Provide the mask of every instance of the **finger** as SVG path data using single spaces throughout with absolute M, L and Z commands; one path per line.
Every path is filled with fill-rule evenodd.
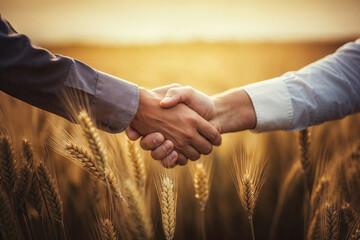
M 222 140 L 221 135 L 215 126 L 203 119 L 200 119 L 198 123 L 198 130 L 199 134 L 203 136 L 208 140 L 214 145 L 216 146 L 220 146 Z M 191 144 L 195 145 L 196 143 L 194 142 Z
M 188 160 L 186 156 L 181 153 L 177 153 L 178 155 L 178 157 L 176 163 L 177 164 L 182 166 L 187 164 Z
M 152 158 L 157 160 L 161 160 L 165 158 L 173 151 L 174 147 L 174 145 L 170 140 L 166 140 L 164 143 L 152 151 L 151 154 Z
M 141 135 L 134 129 L 130 126 L 128 126 L 125 131 L 125 132 L 127 136 L 130 140 L 134 141 L 141 137 Z
M 174 106 L 179 103 L 184 103 L 188 106 L 188 102 L 191 98 L 191 96 L 193 92 L 192 88 L 186 87 L 179 87 L 177 88 L 172 88 L 168 90 L 165 96 L 160 102 L 160 106 L 163 108 L 170 108 Z
M 183 147 L 180 152 L 188 159 L 193 160 L 193 161 L 199 159 L 200 157 L 200 153 L 194 148 L 190 145 L 187 145 Z
M 153 89 L 152 91 L 161 92 L 163 92 L 165 95 L 167 91 L 172 88 L 176 88 L 181 87 L 181 85 L 176 83 L 175 83 L 168 85 Z
M 165 139 L 163 135 L 161 133 L 157 132 L 153 133 L 152 133 L 145 136 L 140 140 L 140 146 L 145 150 L 153 150 L 157 148 L 164 143 Z
M 210 154 L 213 149 L 212 143 L 208 141 L 205 137 L 197 133 L 191 144 L 193 148 L 194 148 L 201 154 L 206 155 Z
M 167 168 L 172 168 L 176 166 L 176 163 L 178 159 L 178 153 L 175 151 L 173 151 L 161 161 L 163 166 Z

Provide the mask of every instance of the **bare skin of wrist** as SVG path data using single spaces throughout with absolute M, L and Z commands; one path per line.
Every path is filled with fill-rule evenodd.
M 215 95 L 211 97 L 213 101 L 215 107 L 215 111 L 213 116 L 211 119 L 211 123 L 215 125 L 221 134 L 223 133 L 234 132 L 250 129 L 254 129 L 256 125 L 256 116 L 254 108 L 251 100 L 247 93 L 243 89 L 239 88 L 237 89 L 233 89 L 220 94 Z

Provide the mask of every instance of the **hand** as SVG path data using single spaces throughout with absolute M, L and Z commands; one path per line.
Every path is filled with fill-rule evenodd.
M 195 160 L 199 158 L 201 154 L 207 154 L 211 152 L 212 148 L 212 144 L 217 145 L 221 144 L 221 138 L 220 134 L 214 126 L 206 121 L 195 112 L 183 104 L 179 104 L 174 107 L 167 109 L 162 109 L 159 105 L 161 98 L 153 91 L 151 92 L 140 87 L 140 97 L 138 110 L 136 115 L 130 126 L 143 136 L 157 131 L 163 134 L 166 139 L 171 141 L 172 143 L 166 141 L 162 144 L 173 144 L 175 150 L 191 160 Z M 177 162 L 180 164 L 186 164 L 187 159 L 183 162 Z M 157 151 L 154 149 L 153 153 Z
M 228 91 L 227 92 L 210 97 L 190 87 L 177 87 L 169 89 L 164 98 L 160 103 L 160 106 L 164 108 L 169 108 L 174 106 L 179 103 L 184 103 L 198 113 L 207 120 L 208 120 L 217 128 L 220 133 L 232 132 L 255 128 L 256 122 L 256 116 L 254 108 L 250 98 L 244 90 L 240 88 Z M 162 159 L 164 155 L 164 151 L 161 150 L 162 146 L 158 147 L 147 145 L 151 137 L 156 136 L 154 135 L 145 137 L 141 142 L 142 146 L 147 149 L 152 150 L 152 155 L 154 159 Z
M 255 128 L 256 124 L 256 114 L 251 99 L 243 89 L 239 88 L 227 91 L 210 97 L 203 93 L 191 87 L 176 87 L 168 90 L 164 98 L 160 102 L 160 106 L 163 108 L 170 108 L 182 102 L 195 111 L 201 116 L 213 124 L 217 128 L 220 133 L 235 132 Z

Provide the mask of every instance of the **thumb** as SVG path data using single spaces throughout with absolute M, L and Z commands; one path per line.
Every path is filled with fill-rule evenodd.
M 125 131 L 125 132 L 127 136 L 130 140 L 134 141 L 141 137 L 141 135 L 134 129 L 130 126 L 128 126 Z
M 163 99 L 160 102 L 160 107 L 165 108 L 169 108 L 173 107 L 179 103 L 184 102 L 187 98 L 186 92 L 181 90 L 184 89 L 181 87 L 179 88 L 172 88 L 169 90 L 167 92 Z

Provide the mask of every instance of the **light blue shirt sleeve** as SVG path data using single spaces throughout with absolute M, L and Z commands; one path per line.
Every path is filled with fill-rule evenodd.
M 255 130 L 260 132 L 274 130 L 299 130 L 328 121 L 342 118 L 349 114 L 355 113 L 360 111 L 360 38 L 355 42 L 351 42 L 346 44 L 340 48 L 334 53 L 303 68 L 298 71 L 289 72 L 280 77 L 257 83 L 248 85 L 243 88 L 251 98 L 254 106 L 257 118 L 257 125 Z

